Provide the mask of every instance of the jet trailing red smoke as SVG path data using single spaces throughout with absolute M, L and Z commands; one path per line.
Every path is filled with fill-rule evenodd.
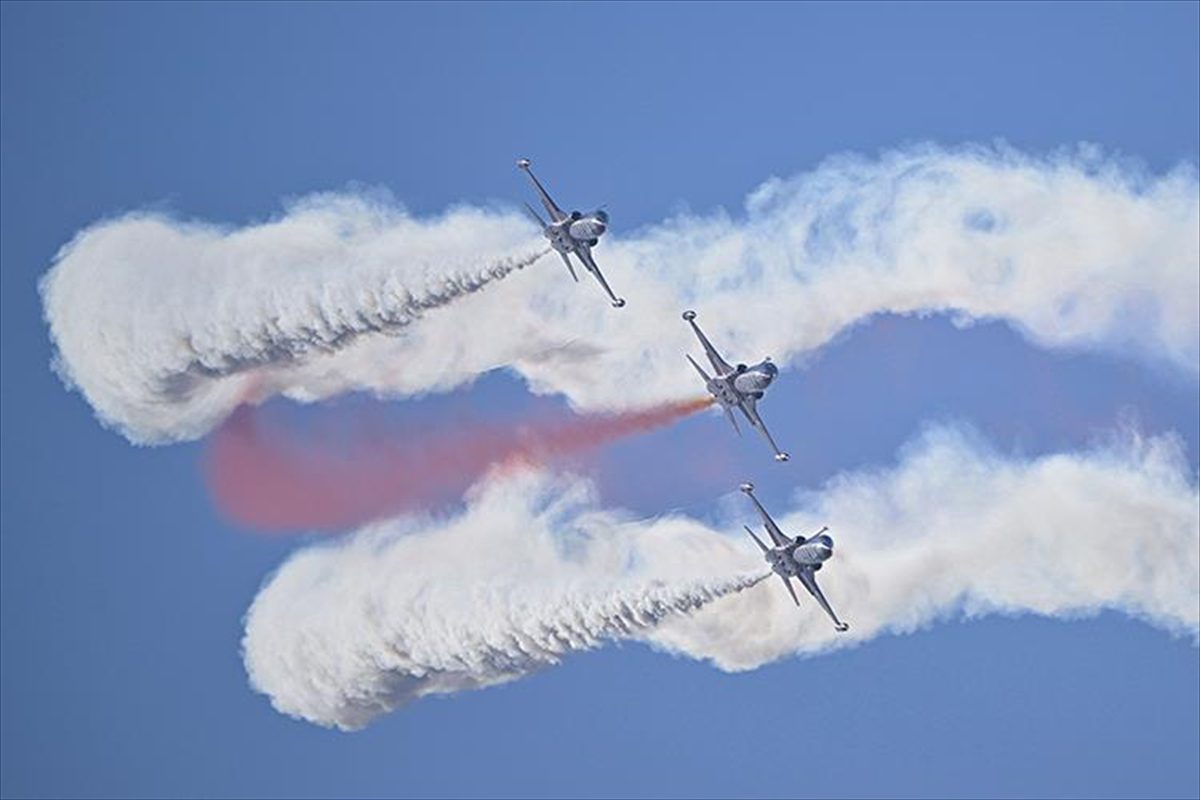
M 490 468 L 513 469 L 549 463 L 578 456 L 615 440 L 670 424 L 711 405 L 711 398 L 681 401 L 614 415 L 562 416 L 513 424 L 458 422 L 450 430 L 432 430 L 404 437 L 357 436 L 329 447 L 317 446 L 263 425 L 258 408 L 243 404 L 212 437 L 204 462 L 205 479 L 220 511 L 238 524 L 274 533 L 344 530 L 377 519 L 454 500 Z

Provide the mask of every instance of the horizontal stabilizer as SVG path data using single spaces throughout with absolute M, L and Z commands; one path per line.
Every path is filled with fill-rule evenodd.
M 764 553 L 768 552 L 769 548 L 756 536 L 749 526 L 743 526 L 747 532 L 756 543 L 759 547 Z
M 728 406 L 723 406 L 726 417 L 729 421 L 738 435 L 741 436 L 741 432 L 735 417 L 732 412 L 732 409 Z
M 792 598 L 796 606 L 801 605 L 792 585 L 786 576 L 780 575 L 780 577 Z
M 690 355 L 685 356 L 698 373 L 706 382 L 706 386 L 711 380 L 710 376 L 705 371 Z
M 567 254 L 560 252 L 560 255 L 573 279 L 578 283 L 579 279 Z

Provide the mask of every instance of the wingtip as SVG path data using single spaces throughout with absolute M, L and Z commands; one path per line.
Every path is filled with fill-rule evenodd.
M 521 158 L 517 160 L 516 164 L 519 169 L 527 170 L 531 165 L 531 161 L 527 158 Z
M 847 632 L 850 626 L 846 623 L 840 623 L 835 626 L 837 632 L 842 633 Z
M 790 460 L 789 454 L 785 452 L 780 452 L 775 455 L 775 460 L 779 462 L 786 462 Z
M 626 305 L 626 301 L 622 298 L 618 298 L 612 302 L 613 308 L 621 308 Z
M 748 494 L 752 493 L 754 489 L 754 485 L 749 482 L 744 482 L 738 487 L 741 491 Z
M 685 321 L 693 321 L 696 317 L 696 312 L 692 310 L 687 310 L 683 312 L 682 317 Z

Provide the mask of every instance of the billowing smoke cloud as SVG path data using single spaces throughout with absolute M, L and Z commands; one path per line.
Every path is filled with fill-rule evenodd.
M 202 436 L 250 395 L 261 397 L 278 390 L 306 400 L 304 388 L 286 379 L 273 386 L 274 370 L 346 351 L 363 336 L 396 337 L 428 311 L 448 305 L 535 262 L 549 250 L 531 239 L 527 225 L 495 214 L 463 208 L 431 221 L 416 221 L 381 198 L 317 194 L 294 205 L 283 218 L 236 231 L 178 221 L 138 213 L 90 227 L 63 249 L 41 288 L 63 379 L 80 387 L 101 418 L 137 442 L 167 441 Z M 349 388 L 335 361 L 329 363 L 334 393 Z M 393 376 L 403 365 L 394 359 L 373 365 L 374 373 Z
M 307 441 L 261 425 L 256 407 L 241 406 L 214 435 L 205 466 L 206 479 L 214 498 L 225 514 L 241 524 L 272 531 L 344 530 L 385 516 L 427 508 L 459 497 L 488 470 L 547 465 L 582 454 L 620 438 L 667 425 L 711 405 L 711 398 L 698 398 L 612 415 L 585 416 L 556 415 L 500 424 L 457 419 L 453 423 L 401 436 L 366 426 L 333 439 L 322 437 Z
M 910 445 L 892 469 L 847 473 L 798 498 L 789 513 L 784 502 L 764 497 L 785 530 L 804 533 L 828 523 L 837 541 L 834 559 L 821 574 L 823 588 L 852 631 L 839 636 L 813 602 L 796 609 L 774 577 L 746 591 L 764 565 L 737 523 L 756 521 L 739 496 L 734 518 L 716 527 L 680 515 L 644 521 L 597 509 L 584 484 L 525 474 L 487 480 L 470 497 L 467 512 L 453 519 L 399 520 L 371 527 L 336 543 L 312 547 L 293 555 L 263 587 L 247 615 L 243 652 L 251 681 L 281 711 L 316 723 L 352 729 L 413 699 L 510 681 L 614 638 L 633 638 L 731 670 L 746 670 L 781 657 L 859 643 L 883 633 L 907 633 L 949 616 L 1017 612 L 1070 617 L 1116 608 L 1173 632 L 1195 636 L 1200 628 L 1200 495 L 1174 438 L 1143 439 L 1131 433 L 1090 452 L 1025 460 L 997 455 L 967 432 L 937 427 Z M 706 605 L 690 615 L 672 611 Z
M 351 729 L 363 726 L 374 717 L 421 697 L 496 685 L 560 662 L 567 655 L 645 631 L 663 618 L 697 609 L 721 596 L 748 588 L 766 576 L 763 563 L 741 558 L 740 571 L 728 569 L 736 550 L 720 539 L 679 535 L 668 522 L 670 540 L 714 552 L 707 568 L 669 583 L 641 562 L 641 526 L 622 532 L 618 516 L 593 510 L 585 487 L 515 472 L 506 481 L 484 487 L 465 514 L 452 520 L 400 521 L 370 528 L 330 546 L 311 547 L 292 556 L 258 595 L 247 615 L 243 655 L 253 686 L 268 694 L 278 710 L 321 724 Z
M 611 233 L 596 252 L 608 279 L 631 302 L 619 312 L 610 308 L 595 285 L 566 281 L 556 261 L 473 294 L 471 290 L 528 262 L 542 245 L 519 215 L 458 209 L 437 220 L 418 221 L 382 201 L 325 195 L 305 201 L 276 221 L 239 229 L 221 229 L 140 214 L 100 223 L 83 231 L 58 256 L 41 289 L 64 379 L 80 388 L 102 419 L 139 443 L 195 438 L 213 428 L 243 400 L 250 374 L 260 389 L 307 401 L 358 388 L 396 396 L 445 389 L 497 367 L 513 367 L 539 392 L 561 392 L 578 408 L 613 410 L 687 397 L 696 379 L 680 356 L 695 344 L 677 314 L 694 306 L 712 337 L 736 360 L 770 354 L 787 363 L 872 314 L 950 312 L 959 320 L 1006 319 L 1044 347 L 1103 348 L 1146 355 L 1196 374 L 1200 366 L 1200 194 L 1194 165 L 1155 177 L 1089 149 L 1037 159 L 1003 147 L 947 150 L 923 145 L 868 159 L 840 156 L 797 178 L 769 180 L 750 195 L 743 215 L 680 216 L 635 233 Z M 429 314 L 417 327 L 403 325 L 423 309 L 455 297 L 460 314 Z M 514 194 L 526 188 L 514 174 Z

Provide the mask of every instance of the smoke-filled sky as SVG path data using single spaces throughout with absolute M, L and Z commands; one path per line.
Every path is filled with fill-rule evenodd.
M 1195 5 L 865 6 L 36 7 L 3 6 L 3 536 L 3 795 L 1193 795 L 1200 742 L 1200 530 L 1198 16 Z M 761 410 L 792 462 L 779 466 L 753 434 L 741 440 L 695 398 L 685 306 L 735 362 L 772 355 L 783 369 Z M 852 632 L 838 638 L 812 603 L 796 610 L 739 529 L 752 518 L 735 485 L 747 478 L 788 531 L 830 526 L 838 546 L 820 581 Z M 614 222 L 595 255 L 628 307 L 615 312 L 589 280 L 573 284 L 517 210 L 531 193 L 512 161 L 524 154 L 566 208 L 606 205 Z

